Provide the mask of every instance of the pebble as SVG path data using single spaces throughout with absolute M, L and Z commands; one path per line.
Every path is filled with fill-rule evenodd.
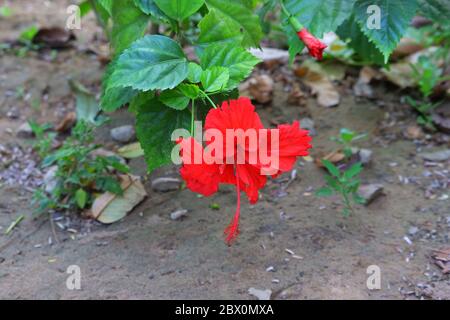
M 122 126 L 111 129 L 110 134 L 113 140 L 123 143 L 127 143 L 135 139 L 136 135 L 134 127 L 130 125 L 125 125 L 123 126 Z
M 317 133 L 315 129 L 315 125 L 313 120 L 311 118 L 305 117 L 307 118 L 303 118 L 300 122 L 300 127 L 309 131 L 309 133 L 311 136 L 315 136 Z
M 182 181 L 181 180 L 177 178 L 167 177 L 162 177 L 152 180 L 151 186 L 153 190 L 160 192 L 165 192 L 179 190 L 181 186 Z
M 17 130 L 17 137 L 22 138 L 32 138 L 33 136 L 33 132 L 31 127 L 28 122 L 26 122 L 19 126 L 19 127 Z
M 58 182 L 58 178 L 56 178 L 56 173 L 58 169 L 58 166 L 52 166 L 52 168 L 51 166 L 45 175 L 44 174 L 43 183 L 45 191 L 45 192 L 49 193 L 49 194 L 53 192 L 57 186 Z
M 258 300 L 270 300 L 272 293 L 273 292 L 269 289 L 264 290 L 256 289 L 252 287 L 253 288 L 249 288 L 248 293 L 258 298 Z
M 419 228 L 415 226 L 413 226 L 409 228 L 408 233 L 408 234 L 412 236 L 416 234 L 419 230 Z
M 370 163 L 372 157 L 373 151 L 368 149 L 361 149 L 360 148 L 359 153 L 360 160 L 362 164 L 366 164 Z
M 366 205 L 370 204 L 370 203 L 382 194 L 384 189 L 383 185 L 379 184 L 367 184 L 359 186 L 358 194 L 366 200 Z
M 179 220 L 181 218 L 186 216 L 188 212 L 188 210 L 184 209 L 180 209 L 182 210 L 178 210 L 171 213 L 170 216 L 171 220 Z
M 420 156 L 424 159 L 430 161 L 445 161 L 449 159 L 450 159 L 450 149 L 445 149 L 447 150 L 442 150 L 434 152 L 428 153 L 421 153 Z

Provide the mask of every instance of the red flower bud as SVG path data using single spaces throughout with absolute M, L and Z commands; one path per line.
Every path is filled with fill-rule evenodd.
M 327 46 L 318 39 L 313 36 L 305 27 L 298 32 L 297 33 L 301 41 L 305 44 L 309 51 L 310 55 L 318 60 L 322 59 L 323 52 L 324 50 Z

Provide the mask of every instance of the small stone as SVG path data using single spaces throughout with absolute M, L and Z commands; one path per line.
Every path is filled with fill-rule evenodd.
M 253 288 L 249 288 L 248 293 L 258 298 L 258 300 L 270 300 L 272 292 L 272 291 L 268 289 L 264 290 L 256 289 L 252 287 Z
M 384 189 L 383 185 L 379 184 L 365 184 L 367 185 L 362 185 L 360 186 L 358 191 L 359 195 L 365 199 L 366 201 L 366 205 L 370 204 L 370 203 L 382 194 Z
M 314 122 L 311 118 L 305 117 L 307 118 L 303 118 L 300 122 L 300 127 L 303 129 L 308 130 L 310 135 L 313 136 L 315 136 L 317 133 L 314 126 Z
M 421 153 L 420 156 L 424 159 L 430 161 L 445 161 L 449 159 L 450 159 L 450 149 L 445 149 L 447 150 L 442 150 L 434 152 L 428 153 Z
M 123 126 L 122 126 L 111 129 L 110 133 L 113 140 L 123 143 L 127 143 L 135 139 L 135 130 L 133 126 L 129 125 L 125 125 Z
M 161 177 L 153 180 L 151 184 L 153 190 L 160 192 L 166 192 L 178 190 L 180 189 L 182 181 L 181 180 L 177 178 L 167 177 Z
M 185 209 L 181 209 L 171 213 L 170 216 L 171 220 L 179 220 L 181 218 L 186 216 L 188 212 L 189 211 Z
M 10 119 L 18 119 L 20 117 L 20 113 L 18 108 L 13 108 L 7 112 L 6 116 Z
M 413 126 L 409 126 L 406 130 L 405 134 L 406 138 L 413 140 L 419 139 L 423 137 L 424 134 L 422 129 L 418 126 L 414 125 Z
M 50 194 L 54 191 L 57 186 L 59 180 L 56 176 L 56 173 L 58 169 L 58 166 L 51 166 L 44 176 L 43 179 L 43 183 L 45 191 L 46 192 Z
M 413 226 L 409 228 L 408 233 L 408 234 L 412 236 L 416 234 L 419 230 L 419 228 L 415 226 Z
M 360 149 L 358 155 L 359 153 L 359 157 L 362 164 L 365 165 L 370 163 L 372 157 L 373 151 L 368 149 Z
M 32 129 L 28 122 L 24 122 L 17 130 L 17 137 L 22 138 L 32 138 L 34 134 L 33 133 Z
M 276 271 L 274 267 L 272 266 L 268 266 L 270 267 L 266 268 L 266 272 L 275 272 Z

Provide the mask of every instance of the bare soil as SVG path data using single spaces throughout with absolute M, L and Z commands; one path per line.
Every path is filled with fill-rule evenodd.
M 283 193 L 288 175 L 268 183 L 259 202 L 254 207 L 243 201 L 240 238 L 232 247 L 225 246 L 222 232 L 234 213 L 236 199 L 234 189 L 225 187 L 211 198 L 200 198 L 188 190 L 159 193 L 150 188 L 150 179 L 168 174 L 176 175 L 176 168 L 165 167 L 147 176 L 148 199 L 120 222 L 107 226 L 71 215 L 62 221 L 70 230 L 53 229 L 48 217 L 32 218 L 30 204 L 33 187 L 0 181 L 0 298 L 22 299 L 255 299 L 247 293 L 250 287 L 272 290 L 272 299 L 450 299 L 450 277 L 442 274 L 431 258 L 432 250 L 450 247 L 450 201 L 440 197 L 450 190 L 442 190 L 432 199 L 425 197 L 425 190 L 436 178 L 434 170 L 448 173 L 449 162 L 428 168 L 417 154 L 421 151 L 448 148 L 448 136 L 436 133 L 415 141 L 404 138 L 405 129 L 415 123 L 415 115 L 399 102 L 400 90 L 380 82 L 375 87 L 377 100 L 355 98 L 347 85 L 339 85 L 342 101 L 338 107 L 330 109 L 317 106 L 316 99 L 309 97 L 305 106 L 289 106 L 286 102 L 288 93 L 277 83 L 273 103 L 257 108 L 267 126 L 274 119 L 287 122 L 309 116 L 314 120 L 317 134 L 314 138 L 313 158 L 332 150 L 335 144 L 329 140 L 344 126 L 369 135 L 360 145 L 373 151 L 372 163 L 362 174 L 363 183 L 382 183 L 385 193 L 368 206 L 357 206 L 349 218 L 342 217 L 339 197 L 317 198 L 313 191 L 324 185 L 323 172 L 313 162 L 301 161 L 297 164 L 298 176 Z M 24 59 L 8 53 L 0 56 L 0 144 L 8 150 L 18 147 L 31 159 L 39 160 L 30 151 L 31 140 L 16 137 L 16 130 L 28 119 L 56 123 L 74 108 L 74 99 L 67 81 L 72 77 L 98 92 L 103 67 L 96 55 L 85 48 L 105 46 L 105 42 L 92 16 L 83 21 L 83 30 L 74 32 L 78 38 L 74 48 L 61 51 L 49 62 L 45 53 L 30 52 Z M 0 20 L 1 41 L 17 36 L 19 31 L 32 24 L 42 26 L 65 26 L 65 1 L 15 1 L 5 1 L 14 11 L 14 17 Z M 125 110 L 111 115 L 112 121 L 98 132 L 99 140 L 109 147 L 116 147 L 109 137 L 109 128 L 135 122 Z M 82 289 L 71 291 L 66 288 L 67 268 L 71 265 L 81 266 Z M 366 285 L 367 267 L 375 264 L 381 268 L 381 290 L 369 290 Z M 130 163 L 136 174 L 145 175 L 145 164 L 141 158 Z M 178 209 L 190 210 L 186 218 L 175 221 L 170 220 L 170 213 Z M 3 233 L 20 214 L 27 216 L 8 236 Z M 221 206 L 218 210 L 210 209 L 212 202 Z M 417 227 L 417 232 L 410 232 L 410 227 Z M 19 116 L 11 118 L 11 110 Z M 295 258 L 286 249 L 295 252 Z

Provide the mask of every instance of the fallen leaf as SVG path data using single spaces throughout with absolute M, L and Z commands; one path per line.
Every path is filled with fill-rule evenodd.
M 123 191 L 123 195 L 119 195 L 108 192 L 105 193 L 96 198 L 89 212 L 85 213 L 90 217 L 97 220 L 102 223 L 107 224 L 113 223 L 123 218 L 136 206 L 146 198 L 147 193 L 143 185 L 138 177 L 130 175 L 120 175 L 121 185 Z
M 392 54 L 392 59 L 397 59 L 405 57 L 415 53 L 424 49 L 424 47 L 414 39 L 405 37 L 400 40 L 400 41 L 396 48 Z
M 122 147 L 117 150 L 117 153 L 124 158 L 129 159 L 137 158 L 143 156 L 144 152 L 139 142 L 134 142 L 136 143 L 129 144 Z
M 65 132 L 71 129 L 75 124 L 77 119 L 76 114 L 75 112 L 70 112 L 66 114 L 66 115 L 62 120 L 56 127 L 55 125 L 55 130 L 59 132 Z
M 249 50 L 251 54 L 255 56 L 261 60 L 263 64 L 266 68 L 271 69 L 280 64 L 288 61 L 289 59 L 289 55 L 288 51 L 274 48 L 261 47 L 263 48 L 257 49 L 253 48 Z
M 338 105 L 340 101 L 340 95 L 322 67 L 318 63 L 311 60 L 306 60 L 300 67 L 294 70 L 295 74 L 309 87 L 310 87 L 313 94 L 317 96 L 317 101 L 320 106 L 327 107 L 332 107 Z
M 306 97 L 305 93 L 301 90 L 300 86 L 296 83 L 294 83 L 291 90 L 290 89 L 289 95 L 287 101 L 290 104 L 294 105 L 298 105 L 302 106 L 306 104 Z
M 395 84 L 401 88 L 412 87 L 416 85 L 416 82 L 413 74 L 413 70 L 410 64 L 410 62 L 406 61 L 402 61 L 390 64 L 389 70 L 383 68 L 381 71 L 389 81 Z
M 323 159 L 327 160 L 334 164 L 338 163 L 343 160 L 345 159 L 345 154 L 340 150 L 335 150 L 322 157 L 320 157 L 316 158 L 316 165 L 321 168 L 324 167 L 322 160 Z
M 274 81 L 270 76 L 262 74 L 264 75 L 258 75 L 251 78 L 248 81 L 249 84 L 248 89 L 251 97 L 259 103 L 264 104 L 269 103 L 272 99 L 273 92 L 274 86 Z

